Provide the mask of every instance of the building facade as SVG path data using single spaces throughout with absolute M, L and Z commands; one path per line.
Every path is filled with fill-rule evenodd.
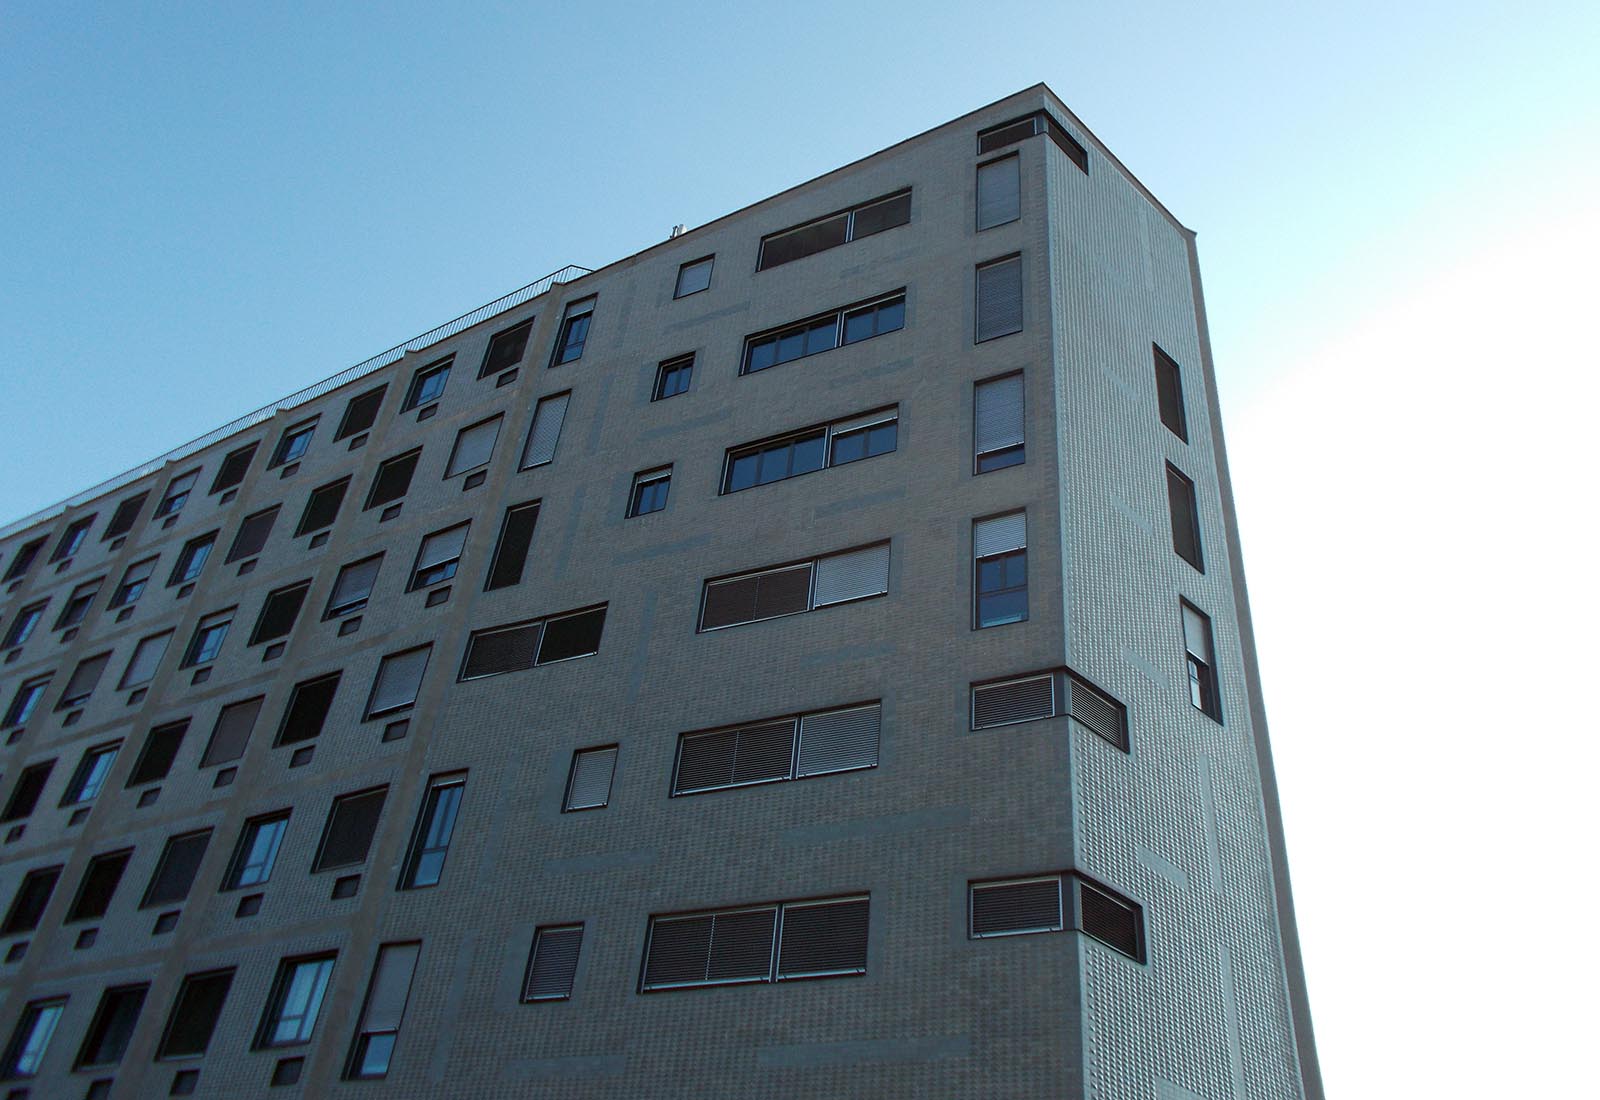
M 613 1097 L 1082 1097 L 1151 1100 L 1320 1097 L 1192 237 L 1044 86 L 1037 86 L 597 271 L 569 269 L 22 524 L 0 536 L 0 906 L 0 1074 L 10 1097 L 326 1095 Z

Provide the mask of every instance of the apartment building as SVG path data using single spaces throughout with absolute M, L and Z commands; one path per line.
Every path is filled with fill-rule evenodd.
M 598 270 L 569 268 L 0 532 L 0 1089 L 7 1098 L 198 1096 L 879 1097 L 1320 1098 L 1193 237 L 1042 84 Z

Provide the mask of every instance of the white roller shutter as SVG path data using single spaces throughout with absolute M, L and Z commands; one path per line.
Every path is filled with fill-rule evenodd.
M 878 762 L 878 751 L 882 709 L 878 703 L 872 705 L 803 716 L 801 724 L 798 776 L 802 777 L 876 766 Z
M 1024 392 L 1023 375 L 1017 374 L 978 384 L 975 393 L 975 424 L 974 435 L 976 452 L 980 455 L 1024 443 Z
M 984 558 L 1026 547 L 1026 514 L 1024 510 L 973 522 L 973 552 L 975 558 Z
M 523 469 L 553 461 L 571 393 L 564 393 L 544 398 L 538 404 L 533 424 L 530 430 L 521 463 Z
M 813 603 L 815 607 L 886 593 L 888 589 L 890 544 L 886 542 L 858 550 L 822 558 L 817 561 Z

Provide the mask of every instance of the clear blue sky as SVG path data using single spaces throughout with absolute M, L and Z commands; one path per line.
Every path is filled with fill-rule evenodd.
M 1496 1071 L 1470 1060 L 1505 1036 L 1473 1016 L 1455 951 L 1477 951 L 1473 968 L 1556 967 L 1549 940 L 1499 944 L 1481 875 L 1497 844 L 1477 835 L 1459 866 L 1438 858 L 1462 837 L 1437 824 L 1480 816 L 1519 739 L 1506 727 L 1430 728 L 1426 712 L 1386 725 L 1347 697 L 1357 654 L 1329 652 L 1328 601 L 1394 640 L 1384 667 L 1475 641 L 1456 661 L 1390 680 L 1397 697 L 1488 698 L 1474 668 L 1489 650 L 1519 653 L 1550 624 L 1518 617 L 1525 589 L 1486 591 L 1470 573 L 1432 604 L 1394 609 L 1439 576 L 1434 564 L 1494 548 L 1502 575 L 1538 580 L 1584 562 L 1533 550 L 1584 539 L 1573 504 L 1593 500 L 1585 449 L 1550 450 L 1555 438 L 1594 439 L 1595 196 L 1600 188 L 1600 6 L 1590 3 L 1028 4 L 980 4 L 420 5 L 11 4 L 0 18 L 0 303 L 7 477 L 0 481 L 0 524 L 46 505 L 567 263 L 598 266 L 939 123 L 1039 80 L 1048 83 L 1178 217 L 1197 230 L 1267 673 L 1313 997 L 1331 1095 L 1528 1093 L 1558 1081 L 1557 1058 Z M 1414 749 L 1382 803 L 1439 787 L 1438 811 L 1409 810 L 1352 835 L 1343 742 L 1401 739 Z M 1425 927 L 1471 922 L 1425 969 L 1351 893 L 1360 885 L 1413 894 Z M 1365 461 L 1348 464 L 1317 437 L 1349 438 L 1355 422 Z M 1557 656 L 1526 674 L 1597 675 Z M 1470 745 L 1483 770 L 1440 778 Z M 1571 332 L 1571 343 L 1519 339 L 1533 329 Z M 1563 679 L 1542 692 L 1560 721 Z M 1403 560 L 1411 588 L 1383 588 Z M 1539 597 L 1556 605 L 1588 598 L 1552 589 Z M 1586 630 L 1561 653 L 1595 652 Z M 1560 761 L 1592 763 L 1587 741 Z M 1400 843 L 1421 828 L 1427 853 Z

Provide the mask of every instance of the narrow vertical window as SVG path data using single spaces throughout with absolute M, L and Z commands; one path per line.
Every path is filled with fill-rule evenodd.
M 1201 546 L 1197 500 L 1194 483 L 1173 465 L 1167 463 L 1166 474 L 1174 551 L 1203 574 L 1204 570 Z
M 1022 260 L 1020 256 L 1012 256 L 980 265 L 976 270 L 976 325 L 975 342 L 979 343 L 1023 330 Z
M 1180 366 L 1158 346 L 1152 345 L 1161 422 L 1182 441 L 1188 442 Z
M 1020 216 L 1020 160 L 1016 153 L 978 166 L 977 173 L 977 229 L 981 231 L 1018 220 Z
M 581 750 L 574 753 L 563 808 L 564 812 L 598 808 L 603 808 L 608 805 L 618 751 L 617 745 Z
M 335 963 L 335 955 L 282 960 L 257 1033 L 255 1046 L 259 1049 L 299 1045 L 310 1041 Z
M 571 394 L 567 392 L 544 397 L 538 402 L 519 468 L 525 469 L 553 461 Z
M 290 810 L 285 810 L 254 818 L 246 822 L 242 830 L 221 889 L 225 891 L 266 883 L 269 879 L 290 819 Z
M 346 1069 L 347 1079 L 377 1079 L 386 1076 L 392 1060 L 421 947 L 419 942 L 381 945 L 375 962 Z
M 536 930 L 525 979 L 522 999 L 526 1002 L 567 999 L 571 997 L 584 928 L 582 924 L 542 928 Z
M 974 389 L 974 465 L 976 475 L 1024 463 L 1025 459 L 1024 375 L 1020 372 L 977 383 Z
M 672 469 L 671 465 L 638 473 L 634 477 L 627 515 L 631 518 L 666 509 L 670 488 Z
M 552 355 L 550 366 L 554 367 L 579 359 L 583 353 L 589 331 L 596 300 L 593 296 L 568 304 L 559 328 Z
M 401 879 L 400 889 L 412 889 L 436 885 L 440 879 L 462 800 L 466 778 L 465 773 L 434 777 L 430 781 L 416 825 Z
M 1214 659 L 1213 636 L 1210 619 L 1186 601 L 1181 601 L 1182 621 L 1191 704 L 1218 722 L 1222 720 L 1218 683 Z
M 674 291 L 674 299 L 681 298 L 709 289 L 715 256 L 709 256 L 680 265 Z
M 51 1001 L 31 1002 L 25 1006 L 6 1048 L 4 1056 L 0 1061 L 0 1079 L 28 1078 L 37 1074 L 51 1039 L 65 1007 L 66 998 Z
M 148 983 L 108 988 L 103 994 L 77 1057 L 75 1068 L 107 1067 L 119 1064 L 130 1042 L 149 989 Z
M 485 584 L 486 591 L 515 586 L 521 582 L 540 507 L 539 500 L 511 506 L 506 511 L 496 544 Z
M 982 628 L 1024 621 L 1028 617 L 1027 588 L 1026 514 L 1020 511 L 973 522 L 975 628 Z

